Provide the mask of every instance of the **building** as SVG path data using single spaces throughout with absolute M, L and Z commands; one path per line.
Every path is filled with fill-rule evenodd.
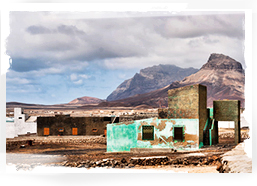
M 240 111 L 240 101 L 214 101 L 214 109 L 207 109 L 207 87 L 202 85 L 197 84 L 169 90 L 168 93 L 168 109 L 159 109 L 158 112 L 159 117 L 139 120 L 131 122 L 122 122 L 114 124 L 107 124 L 107 152 L 113 152 L 128 151 L 139 148 L 170 148 L 182 150 L 195 150 L 200 148 L 204 145 L 210 145 L 218 143 L 218 121 L 235 121 L 235 143 L 240 143 Z
M 56 115 L 53 117 L 38 117 L 37 122 L 37 135 L 39 136 L 60 135 L 104 135 L 106 132 L 106 126 L 108 123 L 112 123 L 119 122 L 119 117 L 70 117 L 70 115 Z
M 12 118 L 7 118 L 6 121 L 6 138 L 12 138 L 17 137 L 21 135 L 36 134 L 37 132 L 37 117 L 33 116 L 30 116 L 30 117 L 26 114 L 23 113 L 23 109 L 21 108 L 14 108 L 14 117 Z

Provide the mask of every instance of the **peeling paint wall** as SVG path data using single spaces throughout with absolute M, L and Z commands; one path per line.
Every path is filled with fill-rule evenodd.
M 169 90 L 168 93 L 168 102 L 169 108 L 167 109 L 158 109 L 159 117 L 159 119 L 170 119 L 174 118 L 179 119 L 177 118 L 186 119 L 199 119 L 199 147 L 203 146 L 204 136 L 203 138 L 203 133 L 204 127 L 208 118 L 207 105 L 207 87 L 200 84 L 195 84 L 197 85 L 191 85 L 174 89 Z
M 131 148 L 173 148 L 177 149 L 182 150 L 182 149 L 187 150 L 199 149 L 199 119 L 168 119 L 148 118 L 150 119 L 137 120 L 132 123 L 128 123 L 108 124 L 107 127 L 107 152 L 111 152 L 130 151 Z M 154 140 L 142 140 L 142 129 L 144 125 L 150 125 L 154 126 Z M 183 141 L 173 140 L 174 136 L 174 127 L 183 127 Z

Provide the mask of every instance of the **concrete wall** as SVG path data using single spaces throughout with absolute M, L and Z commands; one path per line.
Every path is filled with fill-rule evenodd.
M 137 120 L 133 122 L 110 124 L 107 125 L 107 152 L 111 152 L 130 151 L 131 148 L 168 148 L 183 149 L 188 150 L 199 149 L 199 143 L 198 139 L 199 129 L 199 119 L 165 119 L 151 118 L 149 119 Z M 143 125 L 150 126 L 148 125 L 154 126 L 154 140 L 142 140 L 142 127 Z M 179 141 L 173 140 L 174 134 L 174 127 L 183 127 L 184 139 L 183 141 Z
M 54 117 L 38 117 L 37 122 L 37 132 L 38 136 L 43 136 L 44 134 L 44 128 L 49 128 L 49 135 L 58 135 L 60 134 L 59 129 L 64 129 L 63 133 L 61 134 L 66 135 L 72 135 L 72 128 L 77 128 L 77 135 L 99 135 L 104 134 L 104 130 L 106 129 L 106 124 L 111 123 L 114 118 L 108 117 L 72 117 L 65 115 L 57 115 Z M 118 118 L 116 118 L 116 119 L 118 122 Z
M 199 145 L 201 148 L 204 144 L 204 139 L 203 132 L 206 122 L 208 118 L 207 103 L 207 87 L 202 85 L 198 85 L 199 91 L 198 100 L 199 98 L 199 108 L 198 112 L 199 118 Z
M 14 122 L 6 122 L 6 138 L 12 138 L 17 137 L 17 134 L 15 132 Z
M 235 133 L 235 144 L 240 143 L 241 139 L 240 130 L 240 101 L 238 100 L 224 100 L 220 101 L 213 101 L 213 116 L 217 125 L 219 124 L 218 121 L 234 121 Z
M 169 90 L 168 93 L 168 109 L 158 109 L 159 117 L 159 119 L 170 119 L 174 118 L 193 119 L 198 119 L 199 121 L 199 132 L 198 134 L 199 138 L 198 142 L 199 142 L 198 146 L 203 146 L 203 131 L 208 117 L 207 108 L 207 87 L 199 84 L 195 84 L 197 85 L 192 85 Z

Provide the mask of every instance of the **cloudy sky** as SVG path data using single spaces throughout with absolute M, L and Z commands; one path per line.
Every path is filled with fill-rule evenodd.
M 165 12 L 158 13 L 118 12 L 10 12 L 10 34 L 7 39 L 6 52 L 11 58 L 10 68 L 6 75 L 6 102 L 15 101 L 27 103 L 50 104 L 66 103 L 78 97 L 89 96 L 104 99 L 120 84 L 125 80 L 131 77 L 141 69 L 160 64 L 172 64 L 182 67 L 189 67 L 200 68 L 208 59 L 211 53 L 221 53 L 229 56 L 242 63 L 245 69 L 244 56 L 244 12 L 238 12 L 207 12 L 183 12 L 179 14 L 173 14 Z

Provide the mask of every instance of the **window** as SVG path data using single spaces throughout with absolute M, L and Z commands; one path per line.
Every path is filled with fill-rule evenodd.
M 72 135 L 77 135 L 78 133 L 78 132 L 77 128 L 72 128 Z
M 154 140 L 154 126 L 142 126 L 142 140 Z
M 94 129 L 93 127 L 92 132 L 97 132 L 98 131 L 95 127 Z
M 111 123 L 111 117 L 104 117 L 104 121 L 110 121 Z
M 44 128 L 44 135 L 49 135 L 49 128 Z
M 173 140 L 182 141 L 184 140 L 183 131 L 183 127 L 174 127 L 174 135 Z
M 57 135 L 63 135 L 64 131 L 64 128 L 59 128 L 58 130 L 59 134 Z
M 22 117 L 19 117 L 19 119 L 22 119 Z

